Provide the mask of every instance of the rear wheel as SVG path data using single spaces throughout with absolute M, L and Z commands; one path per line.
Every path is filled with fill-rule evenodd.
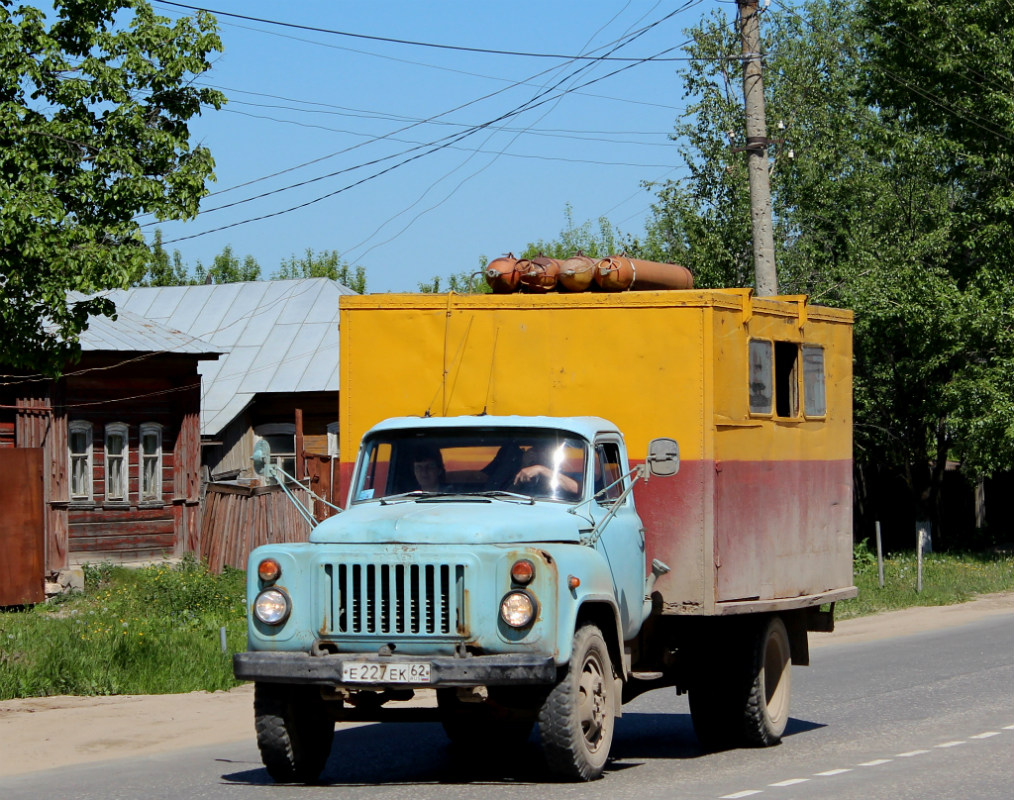
M 789 639 L 786 627 L 780 617 L 774 616 L 741 632 L 701 662 L 698 676 L 689 693 L 690 709 L 695 732 L 702 747 L 708 750 L 720 750 L 743 746 L 771 746 L 779 743 L 788 721 L 791 690 L 791 664 Z
M 791 690 L 791 662 L 789 638 L 785 625 L 780 617 L 775 616 L 769 620 L 762 633 L 755 641 L 751 665 L 751 680 L 744 717 L 744 734 L 747 741 L 756 746 L 771 746 L 779 743 L 788 722 Z
M 317 780 L 324 768 L 330 754 L 334 732 L 334 720 L 328 712 L 316 687 L 283 684 L 257 683 L 255 687 L 254 703 L 257 740 L 263 763 L 273 779 L 281 783 L 308 783 Z
M 613 668 L 606 643 L 597 627 L 588 624 L 575 633 L 570 663 L 563 678 L 554 686 L 540 711 L 539 718 L 542 748 L 551 772 L 564 779 L 588 781 L 601 776 L 609 754 L 615 723 L 616 708 L 619 701 Z

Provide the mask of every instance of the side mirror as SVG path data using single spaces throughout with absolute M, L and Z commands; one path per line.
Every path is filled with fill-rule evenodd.
M 676 440 L 669 438 L 656 438 L 649 443 L 648 454 L 646 460 L 646 464 L 651 475 L 659 477 L 666 477 L 674 475 L 678 472 L 680 463 L 679 445 Z
M 262 439 L 255 444 L 252 458 L 254 471 L 259 476 L 267 478 L 274 478 L 271 461 L 270 446 L 266 440 Z

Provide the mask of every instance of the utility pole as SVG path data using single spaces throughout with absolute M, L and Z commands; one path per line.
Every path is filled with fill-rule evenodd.
M 744 89 L 746 120 L 746 145 L 751 203 L 752 232 L 756 290 L 757 296 L 771 296 L 779 294 L 774 255 L 773 227 L 767 151 L 769 141 L 767 137 L 762 72 L 758 0 L 737 0 L 741 32 L 744 73 Z

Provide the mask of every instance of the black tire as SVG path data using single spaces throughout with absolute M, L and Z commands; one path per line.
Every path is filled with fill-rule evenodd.
M 472 751 L 484 750 L 501 745 L 521 743 L 528 739 L 535 722 L 537 707 L 513 707 L 500 703 L 494 695 L 488 702 L 470 703 L 459 701 L 456 689 L 437 689 L 437 701 L 441 724 L 449 740 L 458 748 Z
M 747 746 L 771 746 L 779 744 L 787 723 L 791 690 L 791 670 L 790 647 L 787 630 L 780 617 L 774 616 L 731 633 L 734 637 L 723 646 L 711 651 L 711 658 L 703 658 L 697 678 L 688 692 L 692 722 L 699 742 L 705 750 L 714 751 Z
M 744 736 L 748 744 L 755 746 L 773 746 L 780 742 L 788 721 L 791 692 L 791 659 L 789 638 L 785 624 L 779 616 L 772 616 L 763 628 L 761 635 L 755 638 L 751 662 L 751 678 L 744 717 Z
M 539 713 L 541 745 L 550 771 L 560 779 L 588 781 L 600 778 L 609 755 L 615 724 L 616 707 L 619 702 L 613 667 L 606 643 L 599 629 L 592 625 L 585 625 L 575 633 L 570 663 L 563 676 L 550 692 Z
M 278 783 L 312 783 L 318 779 L 325 766 L 330 754 L 334 732 L 334 720 L 328 712 L 316 687 L 265 683 L 256 683 L 255 687 L 254 704 L 257 741 L 263 762 L 270 776 Z

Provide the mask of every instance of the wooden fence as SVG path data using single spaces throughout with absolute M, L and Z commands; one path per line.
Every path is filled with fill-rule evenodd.
M 249 553 L 261 544 L 306 541 L 312 528 L 279 485 L 247 486 L 230 483 L 212 483 L 207 486 L 200 536 L 200 555 L 217 574 L 226 565 L 245 570 Z M 315 494 L 334 503 L 330 457 L 304 453 L 304 468 L 305 482 Z M 322 502 L 313 499 L 312 508 L 315 519 L 320 521 L 337 512 Z M 305 503 L 312 498 L 298 486 L 289 486 L 295 497 Z

